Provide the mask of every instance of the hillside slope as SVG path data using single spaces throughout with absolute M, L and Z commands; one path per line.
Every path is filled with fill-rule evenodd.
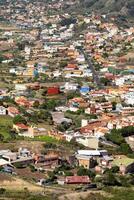
M 102 13 L 115 13 L 130 17 L 134 17 L 134 0 L 79 0 L 81 6 L 88 10 L 93 11 L 98 11 Z

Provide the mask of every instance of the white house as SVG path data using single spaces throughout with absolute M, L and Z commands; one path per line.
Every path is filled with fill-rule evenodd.
M 124 77 L 119 77 L 121 78 L 117 78 L 115 81 L 115 84 L 118 86 L 124 85 L 125 79 Z
M 27 88 L 26 84 L 15 84 L 15 90 L 20 91 L 25 91 Z
M 67 112 L 65 111 L 69 110 L 69 108 L 65 106 L 57 106 L 59 107 L 55 107 L 55 110 L 59 112 Z
M 64 86 L 65 90 L 75 90 L 73 91 L 77 90 L 78 86 L 78 84 L 76 83 L 72 83 L 66 82 Z
M 6 108 L 2 106 L 0 106 L 0 115 L 6 115 Z
M 129 105 L 134 105 L 134 92 L 131 92 L 124 94 L 124 99 L 126 104 L 127 103 Z
M 81 122 L 81 127 L 84 127 L 88 125 L 89 120 L 85 119 L 82 119 Z
M 16 69 L 15 68 L 11 68 L 9 71 L 9 73 L 14 73 L 12 74 L 16 73 Z
M 80 155 L 93 156 L 104 156 L 108 155 L 108 154 L 107 150 L 79 150 L 76 152 Z
M 72 106 L 70 106 L 68 110 L 73 111 L 71 112 L 76 112 L 80 109 Z
M 26 45 L 24 50 L 26 55 L 30 55 L 31 50 L 30 47 L 27 46 Z
M 58 70 L 54 71 L 53 72 L 53 77 L 57 77 L 61 76 L 62 73 Z

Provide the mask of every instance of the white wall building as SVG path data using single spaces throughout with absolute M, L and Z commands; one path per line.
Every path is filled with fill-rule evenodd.
M 24 84 L 15 84 L 15 90 L 19 91 L 23 91 L 27 89 L 26 85 Z
M 77 142 L 85 146 L 93 149 L 97 149 L 98 148 L 99 140 L 98 141 L 97 137 L 80 137 L 76 139 Z
M 124 77 L 120 77 L 122 78 L 118 78 L 115 80 L 115 84 L 118 86 L 124 85 L 125 79 Z
M 77 90 L 78 86 L 78 84 L 76 83 L 72 83 L 66 82 L 64 86 L 65 88 L 65 90 L 75 90 L 73 91 Z
M 2 106 L 0 106 L 0 115 L 6 115 L 6 108 Z
M 126 104 L 130 105 L 134 105 L 134 92 L 130 92 L 125 94 L 124 95 L 124 99 Z

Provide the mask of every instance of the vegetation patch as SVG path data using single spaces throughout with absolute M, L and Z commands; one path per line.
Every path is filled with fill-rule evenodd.
M 11 117 L 7 116 L 0 116 L 0 135 L 3 136 L 3 140 L 6 139 L 11 139 L 11 136 L 10 131 L 13 125 L 13 122 Z

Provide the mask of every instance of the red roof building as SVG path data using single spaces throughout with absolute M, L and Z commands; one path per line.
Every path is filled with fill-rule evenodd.
M 85 126 L 80 129 L 81 134 L 88 133 L 94 133 L 94 131 L 96 128 L 97 127 L 102 127 L 103 125 L 102 121 L 100 120 L 101 121 L 97 120 L 96 120 L 92 122 L 91 122 L 87 125 Z
M 105 73 L 105 78 L 109 79 L 110 80 L 114 80 L 115 76 L 111 73 Z
M 47 90 L 47 95 L 55 95 L 59 94 L 60 90 L 59 91 L 59 87 L 49 87 Z
M 66 184 L 86 184 L 91 183 L 91 181 L 89 177 L 87 176 L 67 176 L 65 180 Z
M 3 56 L 7 59 L 12 59 L 13 58 L 13 54 L 11 53 L 4 53 Z
M 32 104 L 29 100 L 28 102 L 28 99 L 22 96 L 23 97 L 17 97 L 15 100 L 16 103 L 21 106 L 28 107 L 32 106 Z
M 8 109 L 8 115 L 12 116 L 13 117 L 19 114 L 19 110 L 17 108 L 13 107 L 8 107 L 7 111 Z
M 75 64 L 69 64 L 65 67 L 67 68 L 72 69 L 78 69 L 78 66 Z
M 26 125 L 22 123 L 19 123 L 14 125 L 18 127 L 18 129 L 23 130 L 28 130 L 28 126 L 26 126 Z

